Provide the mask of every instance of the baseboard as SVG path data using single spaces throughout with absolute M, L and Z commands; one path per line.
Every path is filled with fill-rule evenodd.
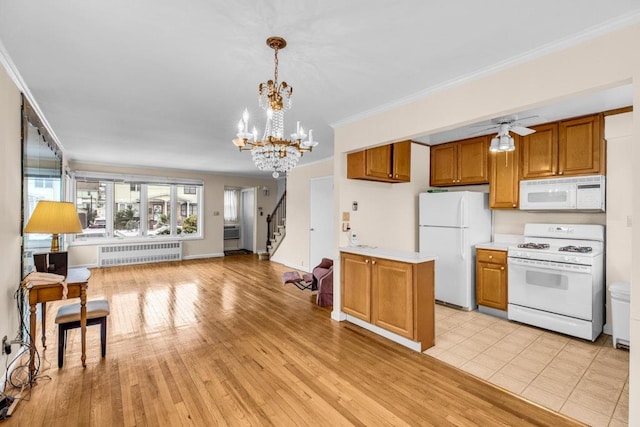
M 94 264 L 84 264 L 74 265 L 70 265 L 69 268 L 86 268 L 88 269 L 93 268 L 97 268 L 100 266 L 96 263 L 92 263 Z
M 3 373 L 2 377 L 0 377 L 0 393 L 3 393 L 5 386 L 8 382 L 7 380 L 10 376 L 14 369 L 15 361 L 19 359 L 24 353 L 28 351 L 27 346 L 21 346 L 17 351 L 15 355 L 13 353 L 8 355 L 4 355 L 7 359 L 12 358 L 13 360 L 11 364 L 9 364 L 7 368 Z M 6 362 L 1 365 L 5 366 Z
M 333 310 L 331 313 L 331 319 L 339 322 L 347 320 L 347 315 L 344 313 L 338 310 Z
M 412 341 L 406 338 L 364 321 L 353 316 L 347 315 L 346 320 L 361 327 L 386 338 L 397 343 L 417 352 L 421 352 L 421 343 L 419 342 Z
M 279 263 L 285 266 L 296 270 L 303 271 L 309 273 L 311 272 L 308 268 L 303 266 L 295 265 L 285 262 L 281 261 L 277 256 L 275 257 L 270 258 L 270 261 Z
M 220 253 L 199 254 L 195 255 L 183 256 L 183 260 L 201 259 L 212 258 L 220 257 L 224 257 L 224 251 Z

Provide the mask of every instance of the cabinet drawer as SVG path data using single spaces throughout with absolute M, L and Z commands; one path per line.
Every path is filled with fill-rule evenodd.
M 476 254 L 478 262 L 484 262 L 500 264 L 506 264 L 507 260 L 507 251 L 496 250 L 478 249 Z

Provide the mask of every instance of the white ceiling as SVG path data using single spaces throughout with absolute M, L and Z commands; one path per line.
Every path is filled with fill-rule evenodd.
M 297 119 L 321 142 L 301 163 L 328 158 L 333 154 L 332 124 L 343 122 L 469 76 L 546 51 L 640 20 L 640 3 L 636 0 L 543 0 L 523 2 L 504 0 L 460 0 L 456 1 L 390 0 L 242 0 L 228 1 L 112 0 L 107 2 L 47 0 L 1 0 L 0 5 L 0 41 L 65 149 L 68 158 L 83 161 L 245 174 L 257 174 L 248 153 L 239 153 L 231 143 L 242 111 L 247 106 L 258 128 L 264 124 L 262 111 L 257 107 L 257 85 L 273 77 L 273 51 L 264 44 L 267 37 L 277 34 L 286 38 L 289 46 L 280 53 L 280 78 L 294 87 L 294 103 L 284 126 L 292 132 Z M 535 114 L 549 120 L 589 113 L 581 107 L 591 102 L 596 111 L 632 103 L 630 86 L 572 104 L 570 100 L 549 110 L 522 111 L 520 117 Z M 421 138 L 436 143 L 469 135 L 471 127 Z

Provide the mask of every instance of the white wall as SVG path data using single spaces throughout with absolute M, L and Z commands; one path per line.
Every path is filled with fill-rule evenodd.
M 605 117 L 605 136 L 607 140 L 607 159 L 609 164 L 614 166 L 608 168 L 607 173 L 606 257 L 606 282 L 607 286 L 606 299 L 606 319 L 607 331 L 611 330 L 611 300 L 608 286 L 617 281 L 631 282 L 632 260 L 632 242 L 631 227 L 632 205 L 632 172 L 633 166 L 631 157 L 633 137 L 632 138 L 633 116 L 632 112 Z
M 272 210 L 276 200 L 277 182 L 271 178 L 247 178 L 213 174 L 201 172 L 163 170 L 159 174 L 158 169 L 144 168 L 117 167 L 109 165 L 86 164 L 74 162 L 70 162 L 70 167 L 75 170 L 99 172 L 120 173 L 124 175 L 166 176 L 193 179 L 201 179 L 204 183 L 203 206 L 203 225 L 204 239 L 184 240 L 183 247 L 183 258 L 200 258 L 224 255 L 223 229 L 224 225 L 224 186 L 240 188 L 268 186 L 270 190 L 268 197 L 260 190 L 256 191 L 257 198 L 256 207 L 262 207 L 263 216 L 256 215 L 257 247 L 259 251 L 265 251 L 267 234 L 266 216 Z M 97 266 L 97 254 L 96 245 L 79 244 L 69 247 L 69 265 L 74 266 Z
M 287 194 L 286 229 L 286 235 L 272 258 L 273 261 L 278 262 L 296 269 L 309 272 L 313 266 L 309 266 L 309 233 L 310 205 L 309 192 L 310 179 L 333 175 L 333 158 L 322 161 L 297 167 L 288 173 L 286 190 Z
M 383 216 L 386 224 L 393 224 L 398 240 L 390 241 L 389 234 L 378 230 L 381 225 L 378 221 L 361 220 L 357 226 L 363 243 L 378 246 L 387 246 L 403 250 L 415 250 L 415 239 L 410 238 L 415 231 L 415 219 L 402 208 L 414 204 L 414 196 L 408 193 L 400 200 L 393 198 L 389 200 L 390 191 L 383 184 L 371 189 L 346 179 L 346 153 L 369 146 L 407 139 L 536 107 L 586 93 L 633 82 L 635 109 L 640 108 L 640 55 L 635 55 L 640 34 L 640 25 L 636 24 L 557 52 L 531 60 L 488 76 L 435 92 L 418 100 L 335 128 L 334 181 L 337 194 L 336 215 L 350 209 L 351 201 L 361 199 L 366 191 L 366 200 L 376 201 L 370 205 L 364 202 L 358 216 L 362 218 Z M 630 357 L 630 402 L 640 401 L 640 352 L 632 350 Z M 632 346 L 640 341 L 640 280 L 632 284 Z M 640 167 L 632 170 L 633 191 L 628 196 L 633 199 L 632 213 L 640 213 L 640 197 L 633 197 L 635 189 L 640 189 Z M 630 405 L 630 425 L 640 425 L 640 406 Z M 640 227 L 633 230 L 632 247 L 633 253 L 640 253 Z M 640 135 L 640 119 L 636 113 L 633 120 L 632 139 L 637 140 Z M 342 314 L 336 311 L 340 306 L 340 289 L 334 292 L 334 319 L 343 318 Z M 640 148 L 634 143 L 630 156 L 632 164 L 640 165 Z M 337 227 L 334 238 L 338 245 L 346 243 Z M 640 262 L 632 266 L 632 277 L 640 277 Z M 505 225 L 505 230 L 518 232 L 513 225 Z M 334 274 L 340 275 L 340 267 L 334 265 Z M 505 224 L 514 222 L 512 218 L 505 218 Z M 609 169 L 617 166 L 610 163 Z
M 0 147 L 2 147 L 0 158 L 0 269 L 0 332 L 0 339 L 6 335 L 10 340 L 15 339 L 19 329 L 19 319 L 15 296 L 21 280 L 20 264 L 21 244 L 21 127 L 21 99 L 19 91 L 2 67 L 0 65 Z M 0 373 L 0 379 L 4 374 L 5 362 L 9 359 L 3 355 L 0 359 L 0 365 L 4 371 Z M 12 356 L 18 350 L 14 345 Z M 0 391 L 4 385 L 0 384 Z

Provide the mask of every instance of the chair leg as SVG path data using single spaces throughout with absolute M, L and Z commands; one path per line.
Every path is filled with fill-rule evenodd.
M 100 322 L 101 328 L 100 339 L 101 337 L 101 354 L 103 358 L 105 357 L 106 353 L 106 344 L 107 324 L 107 320 L 106 316 L 102 318 Z
M 62 368 L 63 364 L 64 351 L 66 346 L 66 330 L 63 325 L 59 325 L 58 330 L 58 368 Z

